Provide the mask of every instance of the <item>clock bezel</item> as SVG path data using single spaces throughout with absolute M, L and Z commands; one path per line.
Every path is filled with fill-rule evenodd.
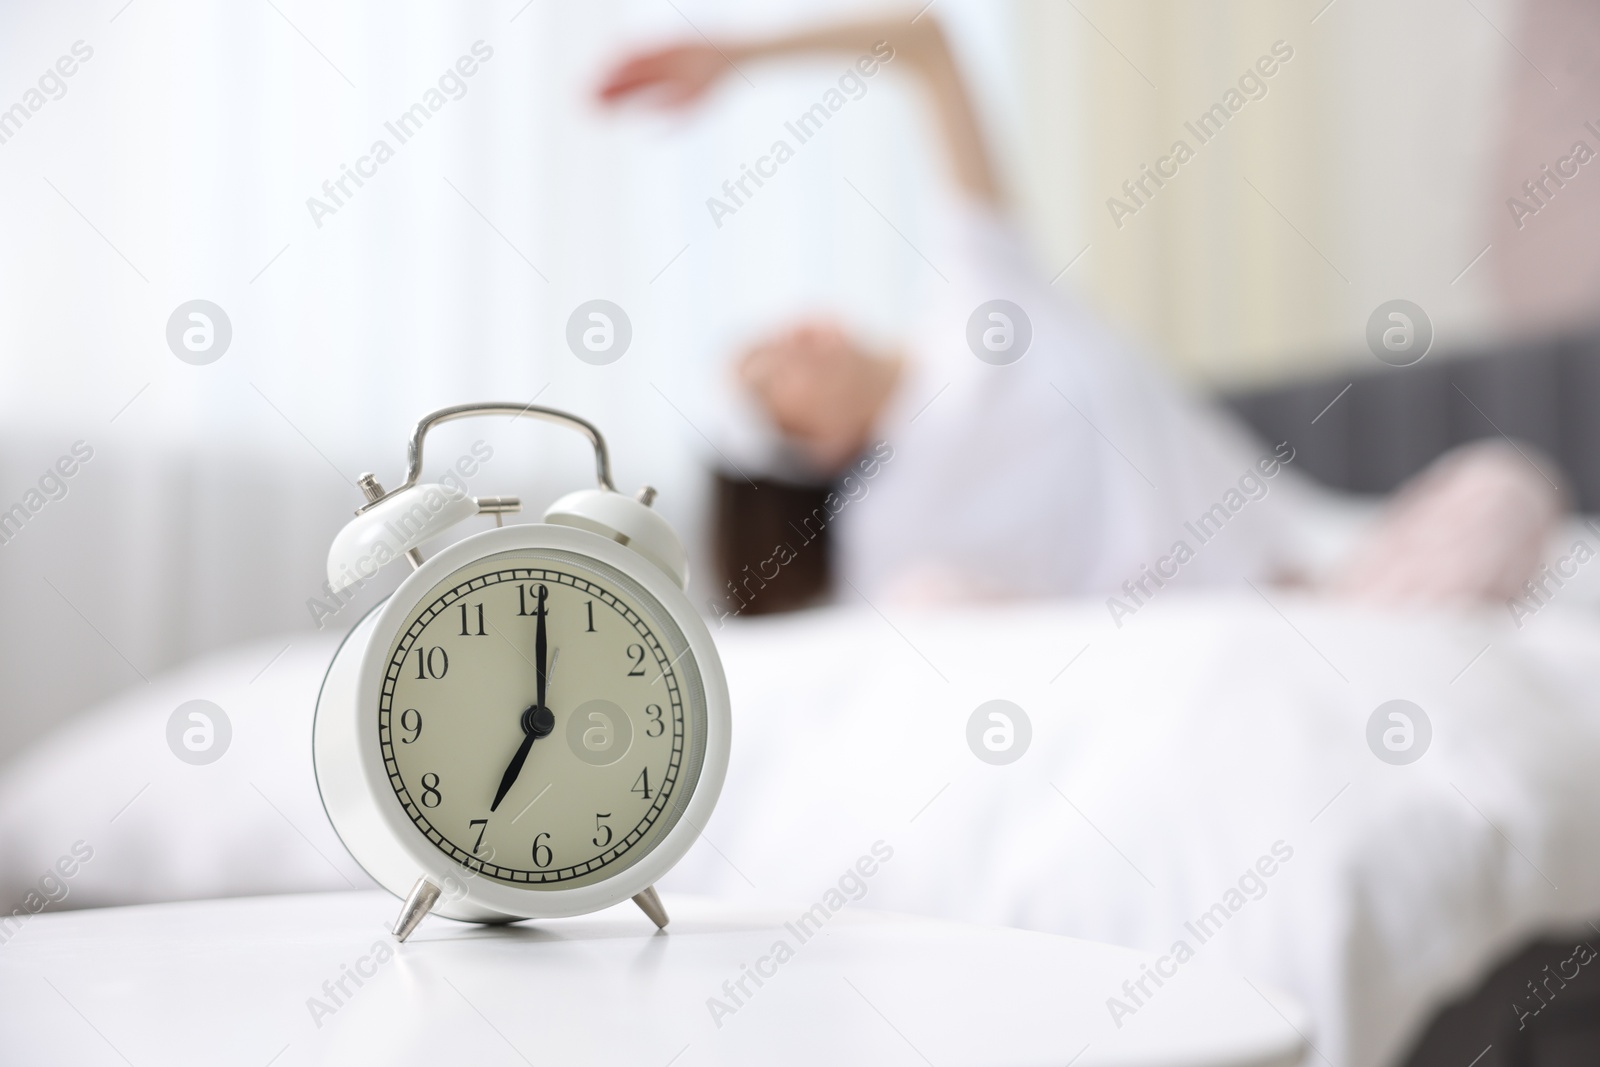
M 357 862 L 383 886 L 402 899 L 424 875 L 447 890 L 433 911 L 454 918 L 482 921 L 564 916 L 593 912 L 629 899 L 655 883 L 687 853 L 711 814 L 724 782 L 730 745 L 731 717 L 725 677 L 709 630 L 682 590 L 659 567 L 617 542 L 582 529 L 543 523 L 515 525 L 481 532 L 441 550 L 406 578 L 395 592 L 355 628 L 331 665 L 317 711 L 316 758 L 319 789 L 331 821 Z M 409 817 L 393 789 L 381 754 L 377 710 L 392 649 L 409 617 L 435 587 L 458 570 L 495 555 L 520 550 L 568 551 L 618 570 L 655 598 L 684 636 L 699 673 L 705 701 L 704 754 L 698 777 L 677 821 L 644 854 L 613 875 L 580 887 L 530 887 L 501 882 L 474 872 L 442 852 Z M 346 693 L 345 708 L 324 707 L 332 688 Z M 359 664 L 354 671 L 338 669 L 348 652 Z M 358 781 L 340 781 L 353 770 Z

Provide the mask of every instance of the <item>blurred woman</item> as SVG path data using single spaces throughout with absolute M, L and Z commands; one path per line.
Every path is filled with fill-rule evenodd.
M 837 526 L 841 577 L 864 596 L 929 600 L 1085 594 L 1104 595 L 1118 625 L 1170 582 L 1313 581 L 1374 600 L 1469 601 L 1510 596 L 1533 570 L 1564 503 L 1553 481 L 1506 448 L 1476 446 L 1445 458 L 1377 522 L 1296 475 L 1292 446 L 1259 444 L 1223 414 L 1186 393 L 1110 333 L 1092 314 L 1054 289 L 1032 263 L 1012 220 L 959 69 L 933 16 L 830 26 L 759 41 L 692 41 L 634 55 L 609 72 L 598 92 L 607 103 L 642 97 L 665 107 L 689 107 L 739 64 L 826 51 L 851 60 L 872 55 L 919 80 L 932 104 L 945 156 L 961 196 L 934 261 L 942 277 L 915 334 L 895 351 L 874 351 L 826 319 L 798 322 L 753 346 L 737 364 L 738 375 L 772 423 L 822 475 L 839 475 L 875 439 L 893 448 L 861 499 L 841 509 Z

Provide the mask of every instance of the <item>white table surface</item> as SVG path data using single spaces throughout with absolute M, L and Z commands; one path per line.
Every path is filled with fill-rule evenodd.
M 695 898 L 666 897 L 673 923 L 661 934 L 630 904 L 592 916 L 492 928 L 429 917 L 404 946 L 387 936 L 399 902 L 381 893 L 340 893 L 195 902 L 38 915 L 0 947 L 0 1059 L 7 1063 L 174 1065 L 423 1064 L 636 1064 L 653 1067 L 711 1064 L 1039 1065 L 1174 1067 L 1288 1067 L 1301 1061 L 1305 1013 L 1286 995 L 1191 960 L 1118 1029 L 1105 1004 L 1150 958 L 1133 950 L 1022 931 L 981 928 L 846 908 L 803 944 L 785 926 L 801 908 L 756 909 Z M 781 938 L 795 950 L 770 978 L 718 1026 L 706 1005 L 757 961 Z M 311 997 L 333 1006 L 322 986 L 362 960 L 369 977 L 328 1014 L 312 1015 Z M 380 943 L 394 954 L 381 963 L 372 954 Z

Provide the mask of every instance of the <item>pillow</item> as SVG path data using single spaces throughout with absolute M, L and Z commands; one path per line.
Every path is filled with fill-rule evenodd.
M 321 808 L 309 753 L 315 699 L 338 638 L 319 635 L 286 637 L 239 648 L 175 669 L 69 722 L 6 767 L 0 785 L 0 914 L 210 897 L 373 887 L 373 883 L 349 857 Z

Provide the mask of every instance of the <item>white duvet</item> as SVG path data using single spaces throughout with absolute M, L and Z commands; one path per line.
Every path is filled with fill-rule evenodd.
M 1101 604 L 1071 603 L 919 613 L 862 606 L 731 625 L 718 632 L 736 708 L 733 759 L 725 793 L 703 839 L 665 885 L 730 896 L 811 900 L 878 838 L 895 848 L 862 905 L 1057 932 L 1201 957 L 1296 993 L 1312 1010 L 1318 1052 L 1339 1067 L 1394 1063 L 1441 1000 L 1473 981 L 1502 953 L 1535 932 L 1570 929 L 1600 917 L 1600 859 L 1592 845 L 1600 801 L 1600 622 L 1591 612 L 1553 604 L 1516 630 L 1503 610 L 1469 617 L 1378 614 L 1246 588 L 1235 594 L 1171 592 L 1116 629 Z M 312 703 L 332 645 L 299 640 L 262 671 L 284 642 L 252 646 L 169 675 L 81 719 L 11 766 L 0 782 L 0 888 L 8 901 L 67 895 L 51 907 L 370 885 L 333 836 L 315 794 L 308 746 Z M 174 759 L 164 733 L 173 708 L 203 698 L 225 708 L 234 732 L 228 753 L 207 767 Z M 1024 757 L 1004 767 L 981 762 L 967 746 L 967 721 L 980 702 L 1009 699 L 1027 712 L 1033 736 Z M 1382 701 L 1413 700 L 1432 720 L 1432 744 L 1417 763 L 1382 763 L 1367 746 L 1367 719 Z M 1141 999 L 1107 988 L 1107 1011 L 1137 1027 Z M 75 848 L 93 850 L 68 879 L 44 874 Z

